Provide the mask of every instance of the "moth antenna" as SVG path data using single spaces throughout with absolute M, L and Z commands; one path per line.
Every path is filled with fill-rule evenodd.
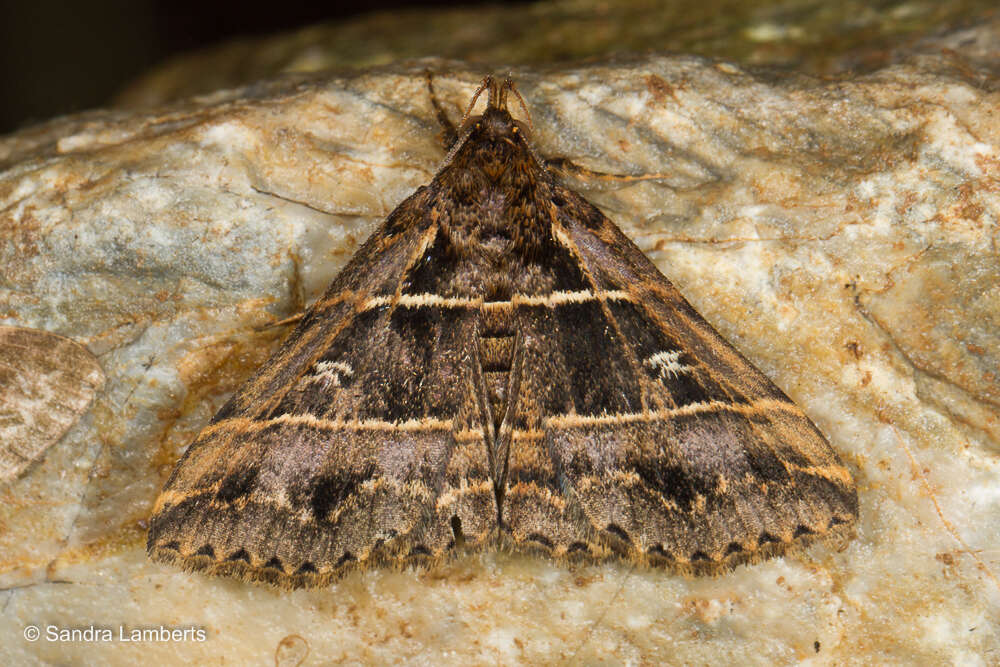
M 535 130 L 531 116 L 524 99 L 518 90 L 512 79 L 508 75 L 503 84 L 503 105 L 505 109 L 507 105 L 507 91 L 512 92 L 515 96 L 524 114 L 532 134 L 534 134 Z
M 474 128 L 468 127 L 462 133 L 454 142 L 445 157 L 437 173 L 438 173 L 446 167 L 451 164 L 460 149 L 471 134 Z
M 495 81 L 493 77 L 488 75 L 484 78 L 482 83 L 473 96 L 458 127 L 462 127 L 471 115 L 475 105 L 485 89 L 490 88 L 488 96 L 488 107 L 494 96 L 493 89 L 495 86 Z
M 439 171 L 451 163 L 458 151 L 472 132 L 472 128 L 465 125 L 472 115 L 475 105 L 483 92 L 488 90 L 487 108 L 495 107 L 499 92 L 499 87 L 495 78 L 491 75 L 487 75 L 483 80 L 481 85 L 474 94 L 458 126 L 460 129 L 464 128 L 460 136 L 457 137 L 447 154 L 439 170 Z
M 518 90 L 509 74 L 505 79 L 502 85 L 502 94 L 503 108 L 507 111 L 507 92 L 513 92 L 516 97 L 523 112 L 531 135 L 535 135 L 535 128 L 531 116 L 524 99 Z M 545 161 L 536 152 L 529 141 L 524 143 L 530 153 L 539 164 L 544 165 Z

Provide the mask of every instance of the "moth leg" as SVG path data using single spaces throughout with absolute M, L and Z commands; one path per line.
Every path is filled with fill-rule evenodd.
M 263 324 L 252 328 L 256 332 L 260 332 L 275 328 L 297 325 L 306 313 L 303 311 L 283 319 Z
M 442 129 L 438 136 L 447 152 L 454 146 L 458 139 L 458 133 L 457 128 L 448 117 L 443 107 L 437 97 L 433 82 L 433 72 L 428 68 L 424 73 L 431 103 L 434 109 L 436 118 Z
M 660 180 L 668 178 L 669 174 L 654 173 L 650 174 L 620 174 L 597 171 L 578 165 L 568 158 L 562 157 L 544 158 L 544 163 L 546 168 L 564 177 L 572 176 L 584 181 L 591 180 L 597 180 L 613 182 L 632 182 L 654 180 Z

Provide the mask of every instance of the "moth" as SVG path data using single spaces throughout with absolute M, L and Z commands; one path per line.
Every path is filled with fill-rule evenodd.
M 325 585 L 355 567 L 428 564 L 455 552 L 495 548 L 542 551 L 555 557 L 622 558 L 640 565 L 665 565 L 690 574 L 711 573 L 780 553 L 792 545 L 845 530 L 857 519 L 857 496 L 851 474 L 805 414 L 710 326 L 616 225 L 547 169 L 529 145 L 527 127 L 508 112 L 512 92 L 524 104 L 511 81 L 487 77 L 473 98 L 452 149 L 432 181 L 409 196 L 366 241 L 271 359 L 241 386 L 184 453 L 155 504 L 147 536 L 151 559 L 197 571 L 290 588 Z M 485 112 L 471 115 L 481 92 L 488 92 Z
M 68 431 L 88 409 L 96 393 L 104 384 L 105 376 L 97 360 L 86 348 L 70 339 L 49 332 L 23 327 L 0 326 L 0 482 L 15 479 Z

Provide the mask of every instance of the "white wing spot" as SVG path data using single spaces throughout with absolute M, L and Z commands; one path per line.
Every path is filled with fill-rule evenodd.
M 690 366 L 680 363 L 679 359 L 685 353 L 680 350 L 674 350 L 670 351 L 661 351 L 651 356 L 644 361 L 644 364 L 658 371 L 659 378 L 665 381 L 671 378 L 676 378 L 682 373 L 690 372 L 694 369 Z
M 324 380 L 328 382 L 333 386 L 341 386 L 341 377 L 349 378 L 353 376 L 353 370 L 347 363 L 341 362 L 322 361 L 315 364 L 315 374 L 309 380 L 313 382 Z

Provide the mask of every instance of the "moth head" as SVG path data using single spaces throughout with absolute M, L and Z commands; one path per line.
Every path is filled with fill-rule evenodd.
M 472 137 L 494 142 L 504 141 L 531 149 L 526 139 L 532 126 L 530 117 L 524 100 L 509 76 L 501 79 L 488 74 L 474 94 L 466 111 L 458 131 L 458 138 L 445 161 L 445 165 L 450 163 L 460 148 Z M 511 92 L 516 97 L 527 121 L 526 123 L 513 117 L 507 107 Z M 473 109 L 484 91 L 488 94 L 486 108 L 481 114 L 473 115 Z

